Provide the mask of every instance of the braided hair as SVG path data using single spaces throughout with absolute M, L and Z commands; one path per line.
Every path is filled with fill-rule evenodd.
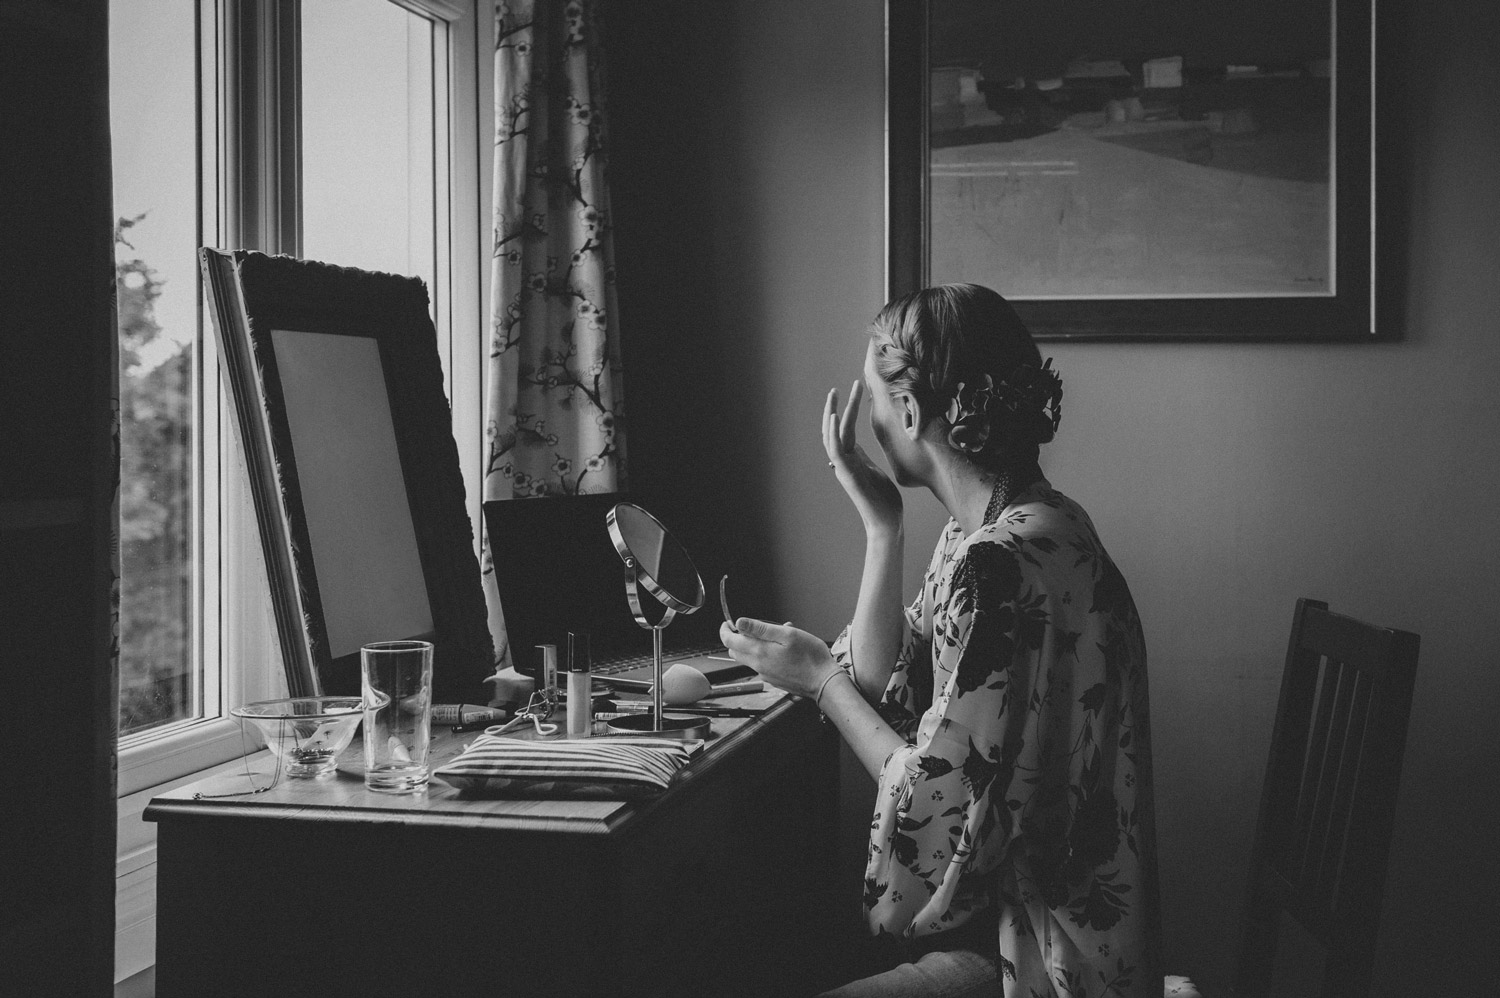
M 911 393 L 925 412 L 945 423 L 950 445 L 990 468 L 1036 460 L 1040 445 L 1052 441 L 1060 419 L 1061 381 L 1048 358 L 1045 363 L 1024 324 L 1009 303 L 993 290 L 974 284 L 950 284 L 920 290 L 894 299 L 881 310 L 869 328 L 875 343 L 875 370 L 893 391 Z

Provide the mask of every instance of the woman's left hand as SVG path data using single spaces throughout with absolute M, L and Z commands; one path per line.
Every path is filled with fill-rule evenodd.
M 720 626 L 720 638 L 735 660 L 754 669 L 767 682 L 788 692 L 807 698 L 815 696 L 819 687 L 838 667 L 827 644 L 815 635 L 788 624 L 776 624 L 752 618 L 740 618 L 736 621 L 737 633 L 726 623 Z

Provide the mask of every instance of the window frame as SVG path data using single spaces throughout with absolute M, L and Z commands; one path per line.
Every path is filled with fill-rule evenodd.
M 227 714 L 229 706 L 283 694 L 285 683 L 249 486 L 212 335 L 207 334 L 200 287 L 194 370 L 196 528 L 193 556 L 197 560 L 195 642 L 201 670 L 204 716 L 124 737 L 118 746 L 117 981 L 153 964 L 155 826 L 141 821 L 141 812 L 154 794 L 214 773 L 235 771 L 262 743 Z M 198 244 L 301 255 L 300 0 L 197 0 L 194 6 L 198 44 Z M 434 22 L 433 69 L 437 271 L 430 293 L 477 553 L 480 541 L 485 350 L 490 248 L 486 232 L 492 183 L 485 159 L 490 144 L 481 138 L 493 120 L 493 19 L 478 0 L 387 0 Z

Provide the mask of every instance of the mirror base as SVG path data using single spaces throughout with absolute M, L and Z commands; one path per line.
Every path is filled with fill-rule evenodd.
M 654 718 L 650 712 L 641 714 L 611 719 L 606 723 L 611 733 L 639 735 L 650 735 L 687 741 L 707 739 L 710 733 L 711 723 L 709 718 L 696 716 L 664 716 L 661 729 L 656 728 Z

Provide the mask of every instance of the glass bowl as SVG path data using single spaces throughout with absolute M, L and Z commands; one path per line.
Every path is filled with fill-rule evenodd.
M 350 743 L 363 715 L 364 701 L 360 696 L 316 696 L 296 698 L 284 698 L 255 702 L 230 710 L 232 715 L 257 727 L 285 775 L 296 778 L 319 778 L 331 775 L 336 769 L 337 757 Z

